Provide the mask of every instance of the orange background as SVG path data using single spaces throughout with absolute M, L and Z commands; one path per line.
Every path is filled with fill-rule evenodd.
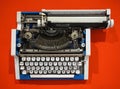
M 118 0 L 0 0 L 0 89 L 51 89 L 56 89 L 54 88 L 61 89 L 111 89 L 120 89 L 120 38 L 120 1 Z M 114 27 L 107 30 L 92 30 L 91 37 L 91 50 L 90 63 L 89 70 L 90 68 L 89 75 L 89 80 L 87 81 L 66 80 L 51 80 L 45 81 L 47 80 L 31 81 L 16 81 L 15 79 L 14 66 L 14 62 L 13 57 L 10 56 L 10 38 L 11 28 L 16 28 L 16 12 L 19 11 L 39 11 L 42 9 L 107 9 L 105 8 L 110 8 L 112 12 L 112 17 L 115 21 L 115 23 Z

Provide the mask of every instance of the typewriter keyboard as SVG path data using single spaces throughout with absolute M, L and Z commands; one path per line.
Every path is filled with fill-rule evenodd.
M 82 59 L 81 61 L 79 57 L 21 57 L 21 60 L 19 62 L 20 74 L 26 75 L 24 74 L 31 74 L 29 75 L 33 78 L 57 78 L 55 77 L 59 78 L 60 76 L 60 78 L 73 77 L 73 75 L 77 74 L 81 74 L 82 69 L 81 71 L 81 69 L 83 64 Z

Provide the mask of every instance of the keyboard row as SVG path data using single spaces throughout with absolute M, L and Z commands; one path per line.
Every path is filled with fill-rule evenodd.
M 22 70 L 21 73 L 24 74 L 80 74 L 82 72 L 79 70 Z
M 79 57 L 21 57 L 21 61 L 79 61 Z
M 71 61 L 67 62 L 59 62 L 61 61 L 57 62 L 56 61 L 54 62 L 40 62 L 34 61 L 36 62 L 29 61 L 31 62 L 25 61 L 26 62 L 20 61 L 19 65 L 22 66 L 82 66 L 82 62 L 78 61 L 80 62 L 74 62 L 76 61 L 70 62 Z

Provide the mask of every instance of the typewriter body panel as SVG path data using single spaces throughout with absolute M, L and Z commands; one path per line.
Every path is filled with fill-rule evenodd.
M 108 9 L 104 10 L 43 10 L 40 12 L 17 12 L 17 29 L 12 29 L 11 55 L 14 56 L 15 63 L 16 79 L 24 80 L 31 79 L 72 79 L 87 80 L 88 78 L 89 61 L 90 51 L 90 29 L 103 29 L 108 28 L 113 26 L 113 20 L 110 19 L 110 11 L 111 10 Z

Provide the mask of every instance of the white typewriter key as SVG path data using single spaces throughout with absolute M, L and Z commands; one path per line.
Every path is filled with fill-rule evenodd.
M 22 66 L 21 65 L 20 70 L 24 70 L 25 68 L 26 67 Z
M 73 69 L 72 68 L 72 66 L 69 66 L 69 70 Z
M 64 57 L 61 57 L 61 61 L 64 61 Z
M 72 65 L 75 66 L 78 64 L 75 62 L 73 62 Z
M 78 66 L 82 66 L 82 62 L 78 62 Z
M 24 66 L 24 62 L 20 62 L 21 67 L 23 64 Z
M 51 61 L 55 61 L 55 58 L 53 57 L 51 57 Z
M 53 65 L 56 66 L 57 66 L 57 62 L 54 62 Z
M 42 70 L 39 70 L 39 74 L 42 74 Z
M 29 64 L 29 62 L 25 62 L 25 66 L 28 66 Z
M 59 61 L 59 57 L 56 57 L 56 61 Z
M 29 66 L 27 66 L 26 69 L 29 70 L 32 68 Z
M 50 57 L 46 57 L 46 61 L 50 61 Z
M 45 57 L 41 57 L 41 61 L 45 61 Z
M 47 74 L 47 70 L 44 70 L 43 73 L 46 74 Z
M 49 62 L 49 66 L 52 66 L 52 62 Z
M 54 75 L 56 72 L 56 70 L 53 70 Z
M 74 61 L 74 57 L 70 57 L 70 61 Z
M 38 62 L 34 62 L 34 65 L 37 66 L 38 66 Z
M 52 66 L 51 65 L 50 70 L 54 70 L 54 67 Z
M 33 62 L 30 62 L 30 66 L 33 66 Z
M 52 73 L 52 70 L 48 70 L 48 73 Z
M 27 61 L 30 61 L 31 59 L 31 57 L 27 57 Z
M 44 62 L 44 66 L 47 66 L 48 64 L 48 62 Z
M 67 62 L 63 62 L 63 66 L 66 66 L 67 64 Z
M 81 46 L 84 47 L 85 47 L 85 43 L 81 43 Z
M 41 68 L 41 70 L 44 70 L 45 69 L 43 65 Z
M 35 70 L 35 66 L 32 66 L 31 69 L 34 70 Z
M 69 61 L 69 57 L 65 57 L 65 61 Z
M 72 68 L 76 70 L 77 68 L 77 66 L 75 66 Z
M 62 74 L 65 74 L 65 70 L 62 70 Z
M 56 65 L 55 70 L 58 70 L 58 66 L 57 67 Z
M 35 61 L 35 57 L 32 57 L 32 61 Z
M 61 66 L 62 64 L 62 62 L 58 62 L 58 66 Z
M 26 61 L 26 57 L 22 57 L 22 61 Z
M 41 68 L 38 66 L 37 65 L 36 70 L 39 70 Z
M 79 57 L 75 57 L 75 61 L 79 61 Z
M 71 66 L 72 63 L 70 62 L 68 62 L 68 66 Z
M 39 62 L 39 66 L 43 66 L 43 62 Z
M 66 74 L 70 74 L 70 70 L 65 71 L 68 73 Z
M 64 70 L 68 70 L 68 67 L 66 66 L 64 66 Z
M 40 61 L 40 57 L 37 57 L 36 60 L 39 61 Z
M 76 74 L 80 74 L 80 70 L 76 70 Z
M 56 73 L 61 74 L 61 71 L 59 70 L 56 71 L 58 72 Z
M 75 72 L 75 70 L 71 70 L 71 73 L 74 74 Z
M 33 74 L 33 70 L 30 70 L 29 73 L 32 74 Z
M 38 70 L 34 70 L 34 74 L 37 74 L 38 72 Z
M 46 66 L 45 69 L 48 70 L 49 70 L 49 66 Z
M 63 70 L 63 66 L 61 66 L 60 65 L 59 70 Z
M 24 70 L 23 69 L 22 74 L 27 74 L 27 72 L 28 71 Z

